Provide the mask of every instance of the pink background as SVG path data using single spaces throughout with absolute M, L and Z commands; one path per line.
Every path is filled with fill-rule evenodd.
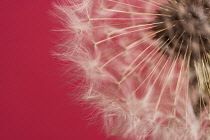
M 52 7 L 53 0 L 1 0 L 0 3 L 0 140 L 103 140 L 107 139 L 111 140 L 116 138 L 107 138 L 100 129 L 100 125 L 89 125 L 87 118 L 88 111 L 78 104 L 72 101 L 72 97 L 69 96 L 72 90 L 69 85 L 66 84 L 67 80 L 63 74 L 61 62 L 52 57 L 50 53 L 54 48 L 56 39 L 58 39 L 53 31 L 50 31 L 56 27 L 55 19 L 50 16 L 49 12 Z

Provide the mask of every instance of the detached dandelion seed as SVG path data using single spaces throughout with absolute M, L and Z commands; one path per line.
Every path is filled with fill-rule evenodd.
M 67 39 L 63 44 L 58 46 L 57 56 L 64 61 L 74 62 L 78 75 L 83 78 L 82 87 L 81 100 L 88 102 L 98 110 L 103 122 L 104 129 L 109 136 L 116 135 L 124 139 L 129 139 L 142 140 L 146 139 L 157 140 L 205 140 L 210 139 L 210 107 L 209 103 L 210 91 L 210 0 L 106 0 L 74 0 L 70 1 L 66 0 L 59 4 L 55 5 L 56 11 L 56 15 L 61 21 L 65 29 L 59 30 L 67 34 Z

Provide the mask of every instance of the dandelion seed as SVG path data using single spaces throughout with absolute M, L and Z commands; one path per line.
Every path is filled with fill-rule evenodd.
M 116 135 L 124 139 L 133 139 L 138 140 L 151 139 L 170 140 L 168 139 L 181 140 L 205 140 L 210 139 L 210 109 L 209 105 L 210 89 L 210 0 L 107 0 L 75 0 L 72 2 L 67 0 L 56 6 L 56 14 L 61 20 L 65 30 L 60 30 L 67 33 L 67 40 L 62 45 L 57 54 L 61 60 L 73 62 L 84 81 L 82 87 L 81 99 L 88 102 L 98 110 L 103 121 L 103 125 L 107 135 Z

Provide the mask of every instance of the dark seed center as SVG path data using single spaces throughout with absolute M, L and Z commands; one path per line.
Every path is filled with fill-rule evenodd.
M 190 57 L 190 63 L 197 61 L 205 56 L 205 54 L 210 52 L 210 24 L 210 7 L 209 2 L 205 0 L 201 2 L 197 2 L 197 4 L 177 2 L 178 3 L 171 3 L 162 6 L 164 7 L 160 10 L 157 10 L 158 15 L 153 22 L 164 22 L 160 24 L 153 28 L 153 31 L 157 32 L 155 39 L 159 39 L 166 43 L 162 47 L 161 49 L 166 55 L 174 57 L 179 56 L 185 57 Z M 164 30 L 159 33 L 160 30 Z

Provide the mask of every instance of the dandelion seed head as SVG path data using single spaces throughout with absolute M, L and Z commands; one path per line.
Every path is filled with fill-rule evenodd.
M 152 139 L 169 140 L 167 139 L 184 140 L 199 140 L 208 139 L 210 135 L 209 119 L 209 99 L 210 87 L 209 82 L 210 66 L 209 43 L 210 23 L 209 25 L 210 4 L 208 0 L 171 0 L 167 1 L 163 0 L 76 0 L 72 1 L 65 1 L 60 4 L 55 6 L 57 10 L 57 14 L 67 32 L 67 39 L 56 54 L 61 60 L 73 62 L 78 71 L 78 75 L 82 77 L 81 94 L 81 100 L 91 103 L 91 107 L 96 108 L 103 124 L 103 127 L 108 136 L 116 135 L 124 139 L 132 139 L 137 140 Z

